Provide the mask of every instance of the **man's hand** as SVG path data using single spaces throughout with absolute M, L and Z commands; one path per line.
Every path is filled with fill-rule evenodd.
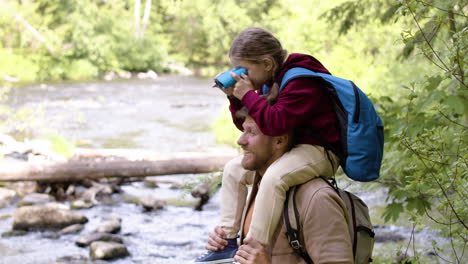
M 210 251 L 216 251 L 224 249 L 224 247 L 229 244 L 228 243 L 225 239 L 226 238 L 226 234 L 222 228 L 221 226 L 216 226 L 214 230 L 210 233 L 207 244 L 205 248 Z
M 230 72 L 231 76 L 237 81 L 235 85 L 234 86 L 233 95 L 240 100 L 242 100 L 243 96 L 249 91 L 254 89 L 253 85 L 249 78 L 247 74 L 241 73 L 241 77 L 237 75 L 233 72 Z
M 240 246 L 234 258 L 234 260 L 241 264 L 271 264 L 270 258 L 263 245 L 257 241 L 249 237 L 243 241 L 244 244 Z

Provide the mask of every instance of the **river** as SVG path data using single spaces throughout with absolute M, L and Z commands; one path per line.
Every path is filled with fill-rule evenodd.
M 209 151 L 223 151 L 231 148 L 216 143 L 215 137 L 210 130 L 210 126 L 226 105 L 226 99 L 220 91 L 212 88 L 209 80 L 190 77 L 162 76 L 155 80 L 130 80 L 103 82 L 65 83 L 34 85 L 13 90 L 7 103 L 14 109 L 31 109 L 34 127 L 17 127 L 18 131 L 25 136 L 41 137 L 50 134 L 57 134 L 90 148 L 119 148 L 142 149 L 163 153 Z M 217 224 L 219 216 L 219 194 L 215 194 L 202 211 L 195 211 L 190 207 L 166 206 L 163 210 L 146 213 L 140 206 L 126 202 L 124 197 L 130 195 L 141 197 L 152 196 L 163 199 L 174 198 L 191 200 L 185 193 L 178 190 L 172 190 L 168 184 L 155 189 L 147 187 L 141 181 L 122 186 L 123 194 L 114 194 L 109 200 L 89 209 L 79 210 L 90 219 L 81 234 L 90 233 L 97 227 L 104 215 L 116 215 L 122 218 L 122 234 L 131 256 L 111 262 L 116 264 L 131 263 L 152 263 L 179 264 L 186 263 L 202 253 L 208 232 Z M 74 243 L 80 234 L 66 235 L 52 240 L 49 232 L 31 232 L 24 236 L 1 238 L 0 243 L 0 264 L 50 264 L 64 256 L 89 256 L 88 249 L 76 247 Z M 12 225 L 12 217 L 1 217 L 13 214 L 15 206 L 0 208 L 0 234 L 9 231 Z M 384 203 L 385 197 L 384 192 L 377 191 L 373 193 L 360 192 L 359 195 L 372 207 Z M 400 246 L 389 243 L 376 243 L 376 253 L 385 257 L 394 256 Z M 420 237 L 417 248 L 430 248 L 431 241 L 440 238 L 426 229 L 416 234 Z M 408 238 L 412 229 L 408 227 L 384 226 L 381 231 L 398 234 Z M 181 181 L 200 177 L 200 175 L 163 176 Z M 108 263 L 103 260 L 88 263 Z
M 34 128 L 27 128 L 24 134 L 39 137 L 51 134 L 58 134 L 72 141 L 76 141 L 88 148 L 123 148 L 151 150 L 160 153 L 188 152 L 224 150 L 228 147 L 216 143 L 215 137 L 210 130 L 210 126 L 226 105 L 226 99 L 220 91 L 212 88 L 209 80 L 189 77 L 164 76 L 154 80 L 131 80 L 103 82 L 45 84 L 25 87 L 13 90 L 7 103 L 14 109 L 29 109 L 34 117 Z M 111 263 L 182 263 L 187 262 L 204 252 L 204 244 L 209 231 L 216 225 L 219 214 L 219 199 L 217 193 L 201 211 L 194 211 L 192 207 L 167 206 L 162 210 L 154 212 L 144 213 L 141 207 L 131 203 L 120 202 L 102 203 L 91 209 L 79 210 L 90 219 L 81 234 L 90 233 L 96 228 L 104 215 L 114 215 L 122 217 L 122 232 L 124 241 L 131 255 L 126 258 L 114 261 Z M 25 236 L 2 238 L 0 242 L 0 264 L 49 264 L 64 256 L 89 256 L 88 249 L 79 248 L 73 243 L 80 235 L 67 235 L 57 239 L 51 239 L 49 232 L 32 232 Z M 113 195 L 112 200 L 117 201 L 122 200 L 124 195 L 151 196 L 163 199 L 190 199 L 186 193 L 171 189 L 169 185 L 162 184 L 158 189 L 147 188 L 140 181 L 122 187 L 123 194 Z M 12 218 L 0 218 L 0 233 L 10 230 L 12 225 Z M 169 177 L 181 181 L 198 177 L 200 175 L 183 175 Z M 0 209 L 0 215 L 11 215 L 14 211 L 14 206 Z

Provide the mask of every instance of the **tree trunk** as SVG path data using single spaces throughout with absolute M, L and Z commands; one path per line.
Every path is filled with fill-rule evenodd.
M 140 36 L 143 40 L 145 33 L 145 31 L 146 29 L 148 24 L 151 11 L 152 2 L 151 0 L 147 0 L 146 2 L 143 19 L 143 24 L 141 29 Z
M 45 38 L 30 24 L 20 15 L 18 14 L 14 14 L 14 18 L 19 22 L 23 24 L 26 29 L 30 31 L 34 38 L 38 40 L 43 43 L 46 47 L 48 49 L 49 53 L 53 53 L 54 51 L 53 47 L 50 46 Z
M 130 160 L 126 159 L 114 160 L 104 160 L 100 159 L 84 160 L 72 160 L 64 162 L 54 162 L 30 164 L 25 162 L 7 163 L 0 163 L 0 181 L 29 181 L 52 182 L 62 182 L 79 181 L 85 179 L 94 179 L 110 177 L 139 177 L 178 174 L 199 173 L 207 173 L 219 170 L 223 168 L 225 163 L 236 155 L 212 156 L 208 156 L 204 155 L 204 157 L 178 158 L 159 160 Z
M 134 38 L 137 39 L 139 38 L 140 30 L 140 14 L 141 4 L 141 0 L 135 0 L 134 20 L 135 26 Z

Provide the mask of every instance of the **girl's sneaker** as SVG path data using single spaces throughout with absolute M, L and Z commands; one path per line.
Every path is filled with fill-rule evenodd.
M 233 263 L 234 261 L 234 257 L 238 249 L 237 240 L 238 239 L 225 239 L 228 241 L 228 245 L 222 250 L 216 251 L 209 251 L 204 254 L 195 260 L 195 263 L 202 264 L 216 264 Z

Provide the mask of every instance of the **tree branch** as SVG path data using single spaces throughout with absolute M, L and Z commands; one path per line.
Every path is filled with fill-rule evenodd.
M 407 0 L 406 1 L 406 6 L 410 12 L 412 16 L 412 17 L 416 24 L 424 39 L 426 43 L 433 53 L 442 64 L 445 68 L 446 71 L 448 72 L 464 86 L 468 88 L 450 69 L 440 57 L 439 55 L 434 49 L 429 40 L 428 40 L 426 35 L 422 29 L 418 21 L 414 12 L 409 5 Z
M 432 7 L 445 12 L 450 12 L 450 11 L 436 6 L 420 0 L 416 0 L 416 2 L 418 2 L 425 6 L 427 6 Z M 468 17 L 468 16 L 464 15 L 465 14 L 455 13 L 454 11 L 454 14 L 459 16 Z M 463 11 L 462 8 L 461 10 Z

